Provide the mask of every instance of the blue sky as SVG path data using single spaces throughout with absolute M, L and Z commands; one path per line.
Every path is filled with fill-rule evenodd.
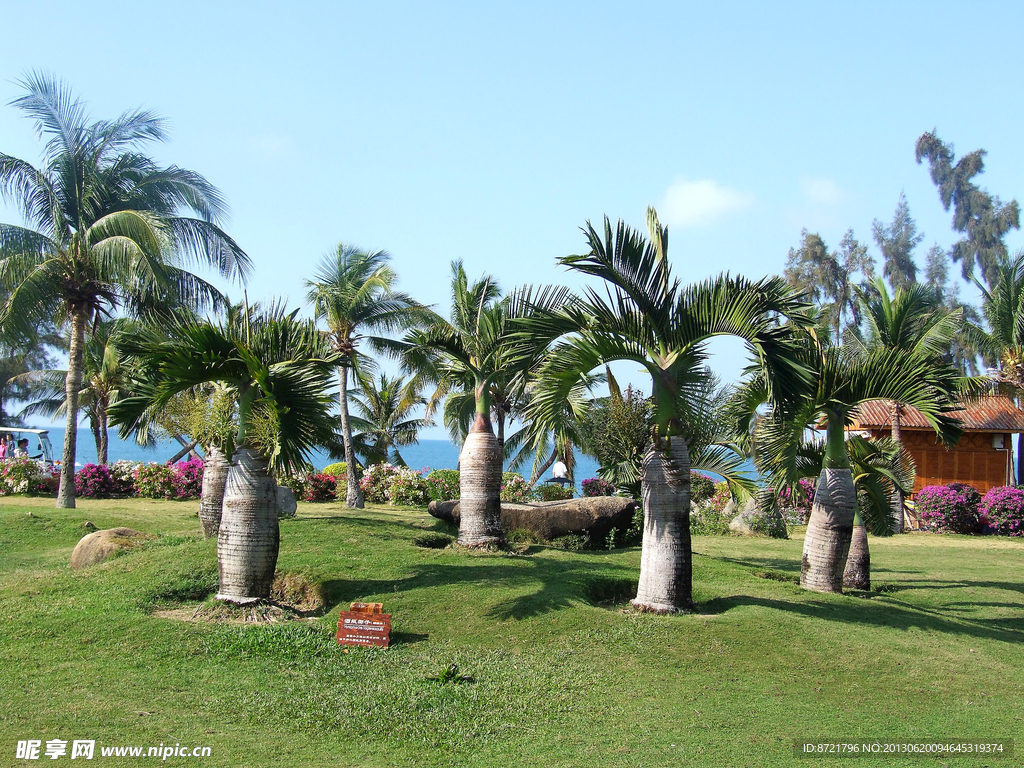
M 755 277 L 779 272 L 805 226 L 836 247 L 847 227 L 870 246 L 872 219 L 890 220 L 902 189 L 926 239 L 918 252 L 956 240 L 925 167 L 914 163 L 914 142 L 933 128 L 961 154 L 981 147 L 989 151 L 982 184 L 1005 200 L 1019 196 L 1024 171 L 1019 44 L 1024 8 L 1020 3 L 440 3 L 161 3 L 90 2 L 4 3 L 5 42 L 0 52 L 0 105 L 19 96 L 18 77 L 39 69 L 66 80 L 99 119 L 143 105 L 169 118 L 173 138 L 151 152 L 157 159 L 201 172 L 223 192 L 233 211 L 226 227 L 256 261 L 249 297 L 285 296 L 296 306 L 319 258 L 340 242 L 390 250 L 404 290 L 446 309 L 450 261 L 463 258 L 470 276 L 490 272 L 507 288 L 529 282 L 579 283 L 555 265 L 557 257 L 584 249 L 579 227 L 606 214 L 642 228 L 646 206 L 655 205 L 671 232 L 670 255 L 679 277 L 692 282 L 724 270 Z M 0 106 L 0 150 L 37 163 L 40 148 L 29 123 L 10 107 Z M 729 381 L 743 366 L 738 344 L 719 344 L 714 366 Z M 0 221 L 18 221 L 16 211 L 0 207 Z M 1011 247 L 1024 245 L 1019 233 L 1011 234 Z

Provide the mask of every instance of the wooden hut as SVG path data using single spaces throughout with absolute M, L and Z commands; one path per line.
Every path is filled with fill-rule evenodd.
M 1024 414 L 1006 396 L 987 396 L 967 405 L 952 414 L 962 421 L 963 435 L 955 447 L 948 449 L 943 446 L 920 412 L 912 407 L 902 407 L 901 432 L 902 444 L 911 452 L 916 464 L 917 474 L 913 490 L 915 494 L 925 486 L 961 482 L 972 486 L 983 495 L 991 488 L 1013 484 L 1012 434 L 1024 433 Z M 853 424 L 849 429 L 868 433 L 872 437 L 891 437 L 891 405 L 887 402 L 875 401 L 864 404 L 851 413 Z

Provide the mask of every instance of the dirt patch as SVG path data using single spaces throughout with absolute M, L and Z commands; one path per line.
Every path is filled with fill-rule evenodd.
M 173 620 L 197 622 L 270 624 L 311 619 L 322 616 L 326 610 L 321 585 L 311 583 L 300 574 L 284 574 L 279 572 L 275 577 L 270 599 L 242 606 L 219 601 L 210 600 L 194 605 L 154 611 L 152 615 Z

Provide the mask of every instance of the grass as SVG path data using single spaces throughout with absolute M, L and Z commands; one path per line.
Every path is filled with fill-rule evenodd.
M 802 592 L 797 585 L 801 540 L 695 537 L 695 616 L 642 616 L 624 610 L 639 570 L 639 549 L 572 552 L 532 543 L 513 552 L 481 555 L 436 546 L 449 531 L 420 510 L 385 507 L 350 512 L 337 505 L 300 505 L 297 519 L 283 521 L 279 569 L 318 585 L 330 611 L 321 618 L 271 625 L 192 623 L 153 616 L 154 611 L 196 606 L 216 589 L 215 542 L 201 540 L 194 502 L 80 501 L 78 510 L 55 510 L 48 499 L 0 499 L 0 765 L 32 765 L 13 758 L 18 739 L 95 739 L 98 745 L 211 746 L 212 757 L 167 761 L 208 766 L 768 766 L 792 765 L 794 739 L 1010 739 L 1024 730 L 1024 541 L 917 534 L 871 542 L 875 592 L 835 597 Z M 66 564 L 87 520 L 101 528 L 122 525 L 158 535 L 156 540 L 99 566 L 72 573 Z M 353 601 L 382 602 L 393 618 L 391 649 L 342 649 L 332 642 L 339 611 Z M 1013 765 L 1018 758 L 894 759 L 880 759 L 886 765 Z M 817 758 L 812 765 L 847 764 L 841 759 Z

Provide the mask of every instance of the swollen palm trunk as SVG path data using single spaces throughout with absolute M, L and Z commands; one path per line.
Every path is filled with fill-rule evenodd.
M 852 539 L 856 499 L 856 494 L 851 469 L 826 468 L 821 471 L 815 493 L 815 497 L 804 542 L 800 584 L 806 589 L 822 592 L 841 592 L 846 561 Z
M 225 488 L 228 472 L 228 463 L 223 452 L 214 446 L 207 447 L 204 463 L 199 515 L 205 538 L 210 538 L 218 533 L 221 521 Z
M 461 517 L 458 543 L 468 547 L 481 547 L 500 542 L 502 538 L 500 496 L 502 457 L 498 441 L 490 429 L 478 430 L 474 427 L 467 436 L 460 455 L 460 503 Z
M 223 501 L 223 510 L 218 539 L 219 586 L 218 599 L 239 603 L 244 603 L 269 598 L 279 550 L 279 531 L 277 507 L 276 483 L 268 470 L 267 461 L 248 449 L 236 449 L 227 478 Z
M 659 612 L 674 612 L 692 610 L 692 558 L 689 519 L 690 505 L 690 464 L 687 444 L 681 436 L 672 439 L 669 451 L 651 446 L 644 457 L 642 488 L 644 515 L 644 528 L 639 581 L 636 598 L 632 602 L 638 609 Z
M 870 591 L 870 560 L 866 526 L 854 525 L 851 544 L 844 574 L 843 584 L 844 588 Z

